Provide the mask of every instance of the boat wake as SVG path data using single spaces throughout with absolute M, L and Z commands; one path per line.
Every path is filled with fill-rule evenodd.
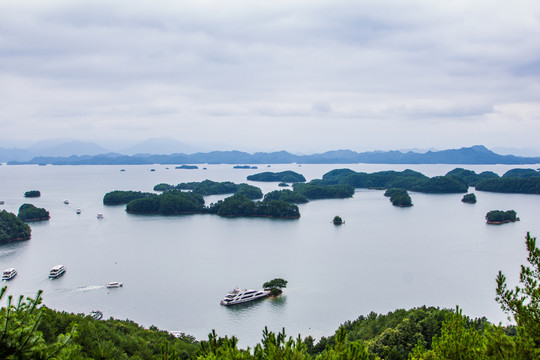
M 101 289 L 105 288 L 105 286 L 92 285 L 90 286 L 80 287 L 72 291 L 75 292 L 85 292 L 94 290 Z

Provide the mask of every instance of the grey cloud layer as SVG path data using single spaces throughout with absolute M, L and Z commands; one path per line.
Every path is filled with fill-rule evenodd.
M 283 136 L 283 131 L 268 125 L 269 121 L 302 133 L 306 148 L 316 145 L 350 147 L 361 142 L 367 146 L 400 141 L 402 134 L 415 135 L 410 126 L 427 132 L 420 137 L 394 146 L 460 146 L 462 140 L 489 145 L 489 141 L 524 141 L 533 146 L 531 133 L 539 133 L 540 4 L 536 1 L 461 1 L 453 2 L 413 1 L 171 1 L 78 1 L 7 1 L 0 3 L 0 90 L 0 124 L 8 136 L 16 137 L 22 128 L 36 129 L 29 137 L 52 137 L 57 133 L 87 140 L 125 136 L 139 139 L 150 136 L 203 137 L 210 142 L 223 142 L 223 136 L 231 137 L 231 144 L 246 142 L 246 146 L 261 144 L 263 139 L 253 140 L 263 127 L 271 139 L 267 145 L 288 148 L 287 141 L 299 141 L 297 136 Z M 463 139 L 459 134 L 469 129 L 478 130 L 489 127 L 483 138 Z M 454 129 L 454 143 L 431 128 L 435 124 Z M 353 130 L 345 134 L 327 129 L 329 123 Z M 517 123 L 514 134 L 499 134 L 504 128 Z M 243 137 L 231 130 L 235 126 L 243 126 Z

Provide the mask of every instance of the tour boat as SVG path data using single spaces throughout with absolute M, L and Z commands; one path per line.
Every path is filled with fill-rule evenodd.
M 54 279 L 59 277 L 64 274 L 64 273 L 66 269 L 64 265 L 55 265 L 50 271 L 49 277 L 50 279 Z
M 123 283 L 121 282 L 111 282 L 107 283 L 106 287 L 109 288 L 116 288 L 123 287 Z
M 79 208 L 76 209 L 76 214 L 81 214 L 81 209 Z
M 220 303 L 222 305 L 228 306 L 232 305 L 239 304 L 263 298 L 269 295 L 271 291 L 265 290 L 256 290 L 246 289 L 242 290 L 238 288 L 236 288 L 228 292 L 228 293 Z
M 9 280 L 10 280 L 17 275 L 17 271 L 13 268 L 9 268 L 3 271 L 2 280 L 8 281 Z
M 97 216 L 98 219 L 103 219 L 104 217 L 102 213 L 98 213 Z
M 64 204 L 67 204 L 65 205 L 69 204 L 69 200 L 65 199 L 67 200 L 64 200 Z

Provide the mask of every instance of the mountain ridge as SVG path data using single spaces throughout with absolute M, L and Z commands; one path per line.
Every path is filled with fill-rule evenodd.
M 459 149 L 452 149 L 419 153 L 410 152 L 404 153 L 395 150 L 385 151 L 357 152 L 345 149 L 328 151 L 323 153 L 307 155 L 295 155 L 284 150 L 273 152 L 257 152 L 252 154 L 236 150 L 222 151 L 200 152 L 191 154 L 177 153 L 168 155 L 152 154 L 145 154 L 127 155 L 112 153 L 93 155 L 74 155 L 67 157 L 55 157 L 37 156 L 28 161 L 9 161 L 7 165 L 36 164 L 69 165 L 119 165 L 142 164 L 274 164 L 282 163 L 331 164 L 366 163 L 395 164 L 535 164 L 540 163 L 540 157 L 522 157 L 511 155 L 499 155 L 481 145 L 475 145 L 470 147 L 463 147 Z

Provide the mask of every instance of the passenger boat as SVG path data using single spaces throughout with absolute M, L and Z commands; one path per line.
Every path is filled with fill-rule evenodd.
M 49 277 L 50 279 L 54 279 L 59 277 L 64 274 L 64 273 L 66 269 L 64 265 L 55 265 L 50 271 Z
M 98 219 L 103 219 L 104 217 L 102 213 L 98 213 L 97 216 Z
M 228 293 L 220 303 L 222 305 L 228 306 L 247 302 L 252 301 L 266 297 L 270 294 L 270 290 L 256 290 L 246 289 L 242 290 L 238 288 L 236 288 L 228 292 Z
M 116 288 L 123 287 L 123 283 L 121 282 L 110 282 L 106 284 L 106 287 L 109 288 Z
M 79 208 L 76 209 L 76 214 L 81 214 L 81 209 Z
M 9 280 L 10 280 L 17 275 L 17 271 L 13 268 L 9 268 L 5 270 L 4 269 L 2 276 L 2 280 L 8 281 Z
M 64 200 L 64 204 L 67 204 L 65 205 L 69 204 L 69 200 L 65 199 L 67 200 Z

